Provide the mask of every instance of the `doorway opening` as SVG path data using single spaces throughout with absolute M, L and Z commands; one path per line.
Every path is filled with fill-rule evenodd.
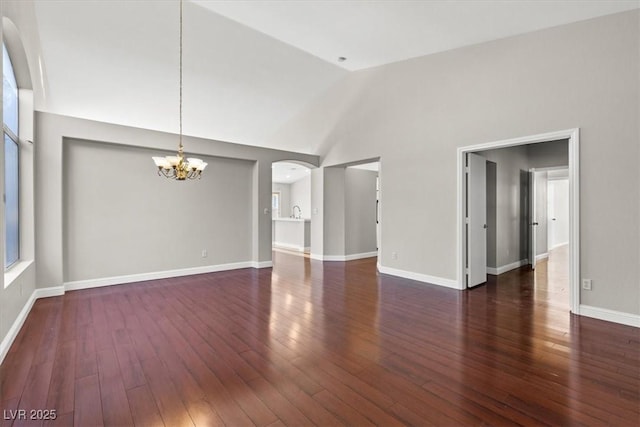
M 568 262 L 568 298 L 571 312 L 579 315 L 579 227 L 578 170 L 579 129 L 568 130 L 465 147 L 458 149 L 458 218 L 459 222 L 458 243 L 458 286 L 462 290 L 485 282 L 487 273 L 499 273 L 530 263 L 534 269 L 537 261 L 543 258 L 535 246 L 538 240 L 547 241 L 549 237 L 546 229 L 543 237 L 538 229 L 540 222 L 537 218 L 542 215 L 542 211 L 535 213 L 536 199 L 535 182 L 551 171 L 541 169 L 517 168 L 506 188 L 497 188 L 495 192 L 510 191 L 519 199 L 511 208 L 509 230 L 492 236 L 499 227 L 498 223 L 490 230 L 491 214 L 487 218 L 487 179 L 492 180 L 492 165 L 487 160 L 495 163 L 497 150 L 512 147 L 519 147 L 521 152 L 529 147 L 533 149 L 542 148 L 542 144 L 563 141 L 566 145 L 566 186 L 568 190 L 568 239 L 566 247 Z M 492 240 L 495 246 L 506 245 L 506 249 L 497 254 L 493 270 L 487 270 L 487 263 L 491 261 L 491 255 L 487 256 L 487 250 Z M 482 157 L 479 153 L 493 152 L 489 159 Z M 505 236 L 513 238 L 507 243 Z
M 311 227 L 314 233 L 311 258 L 322 261 L 349 261 L 377 257 L 383 246 L 382 231 L 382 193 L 381 160 L 373 158 L 338 165 L 326 166 L 317 174 L 312 174 L 314 189 L 318 189 L 323 193 L 314 195 L 314 215 L 319 210 L 320 227 Z
M 365 163 L 350 166 L 347 168 L 358 171 L 362 171 L 366 174 L 358 179 L 363 182 L 359 188 L 351 189 L 352 193 L 362 193 L 364 200 L 357 209 L 353 209 L 357 216 L 358 210 L 362 214 L 365 210 L 373 215 L 363 215 L 359 218 L 367 218 L 373 216 L 374 219 L 363 224 L 360 220 L 352 221 L 352 225 L 346 224 L 352 228 L 355 227 L 355 223 L 361 224 L 358 231 L 361 236 L 366 236 L 363 240 L 371 240 L 371 229 L 374 228 L 375 242 L 375 256 L 379 256 L 381 244 L 381 234 L 380 230 L 381 226 L 380 215 L 380 161 Z M 373 245 L 362 242 L 358 242 L 359 247 L 355 251 L 364 251 L 364 254 L 374 252 L 367 249 L 373 249 Z M 373 177 L 375 181 L 375 190 L 373 191 L 371 185 L 365 185 L 372 180 L 370 177 Z M 369 203 L 374 200 L 376 203 Z M 366 173 L 370 175 L 368 179 Z M 370 239 L 366 239 L 367 235 Z
M 272 163 L 272 250 L 309 257 L 311 242 L 311 233 L 310 229 L 311 213 L 311 168 L 297 162 L 280 161 Z

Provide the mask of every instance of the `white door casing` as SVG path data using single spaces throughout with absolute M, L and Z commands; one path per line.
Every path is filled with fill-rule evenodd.
M 458 271 L 458 289 L 466 289 L 466 263 L 467 259 L 466 240 L 466 188 L 465 184 L 466 174 L 465 168 L 466 160 L 466 154 L 483 150 L 525 145 L 553 141 L 561 139 L 568 139 L 569 161 L 569 260 L 570 264 L 569 273 L 570 308 L 572 313 L 580 315 L 580 196 L 580 170 L 579 161 L 580 133 L 579 128 L 563 130 L 484 143 L 465 146 L 457 148 L 458 182 L 457 190 L 458 194 L 458 255 L 457 259 Z

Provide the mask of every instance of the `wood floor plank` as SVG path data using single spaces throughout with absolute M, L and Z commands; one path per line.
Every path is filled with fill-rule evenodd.
M 265 379 L 268 381 L 276 388 L 310 420 L 317 425 L 339 425 L 342 423 L 309 396 L 298 384 L 299 376 L 295 374 L 290 374 L 290 370 L 286 367 L 282 369 L 274 364 L 270 363 L 259 354 L 253 351 L 245 351 L 240 355 L 259 371 L 261 372 Z M 322 388 L 315 389 L 311 395 L 323 390 Z M 282 380 L 286 378 L 286 382 Z
M 165 426 L 152 394 L 147 385 L 143 385 L 138 387 L 130 389 L 126 392 L 131 410 L 134 425 L 139 426 Z
M 66 427 L 74 425 L 74 413 L 72 412 L 58 414 L 56 411 L 55 419 L 52 419 L 44 421 L 43 426 L 48 427 Z
M 284 424 L 293 426 L 298 425 L 310 425 L 311 421 L 272 385 L 261 376 L 250 381 L 249 384 L 258 396 L 266 405 Z
M 132 425 L 132 420 L 131 413 L 117 357 L 114 348 L 99 351 L 97 354 L 100 385 L 100 393 L 103 411 L 104 421 L 105 425 Z
M 346 425 L 355 426 L 374 426 L 376 425 L 360 413 L 336 397 L 330 392 L 326 390 L 323 390 L 312 397 L 322 404 L 328 411 L 332 413 Z
M 90 376 L 86 376 L 75 380 L 76 386 L 74 408 L 74 426 L 104 426 L 98 374 Z
M 146 379 L 133 345 L 126 344 L 115 345 L 115 349 L 119 366 L 124 387 L 127 390 L 141 386 L 146 384 Z
M 172 426 L 177 425 L 192 426 L 193 422 L 177 391 L 170 378 L 165 375 L 167 369 L 159 359 L 148 359 L 141 363 L 148 381 L 150 388 L 163 420 L 166 425 Z
M 13 423 L 17 415 L 18 408 L 19 402 L 19 398 L 14 398 L 1 401 L 0 402 L 1 407 L 3 416 L 0 419 L 0 426 L 5 427 L 10 427 Z
M 26 411 L 29 416 L 31 410 L 47 409 L 48 391 L 51 380 L 54 361 L 48 361 L 33 366 L 30 372 L 23 392 L 19 403 L 18 408 Z M 17 419 L 13 425 L 28 425 L 30 420 L 28 415 L 26 419 Z
M 27 425 L 224 425 L 228 426 L 371 425 L 598 425 L 635 426 L 640 423 L 640 329 L 569 314 L 566 278 L 553 254 L 533 272 L 524 267 L 490 278 L 485 285 L 463 292 L 377 273 L 375 259 L 325 263 L 281 252 L 274 252 L 274 269 L 243 269 L 84 290 L 36 301 L 0 368 L 0 403 L 4 412 L 22 409 L 57 409 L 58 419 L 45 422 L 35 420 Z M 24 425 L 24 420 L 0 420 L 1 425 Z
M 63 414 L 72 413 L 74 409 L 75 376 L 75 368 L 76 350 L 75 341 L 64 341 L 58 348 L 53 367 L 52 376 L 49 388 L 46 408 L 55 408 L 57 413 Z

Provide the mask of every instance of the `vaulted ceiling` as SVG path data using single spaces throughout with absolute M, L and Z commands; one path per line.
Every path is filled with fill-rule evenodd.
M 309 104 L 350 73 L 362 69 L 630 9 L 638 7 L 638 1 L 399 1 L 216 1 L 195 0 L 184 2 L 184 133 L 205 138 L 313 153 L 314 147 L 301 140 L 294 146 L 280 147 L 272 136 Z M 178 132 L 179 10 L 177 1 L 152 0 L 142 1 L 53 1 L 37 0 L 35 6 L 48 90 L 44 109 L 55 113 L 168 132 Z

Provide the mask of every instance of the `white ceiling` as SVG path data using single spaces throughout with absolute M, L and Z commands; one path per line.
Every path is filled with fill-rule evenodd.
M 178 132 L 179 80 L 179 5 L 177 1 L 150 0 L 146 1 L 37 1 L 36 9 L 43 54 L 49 86 L 47 112 L 169 132 Z M 258 146 L 265 145 L 265 140 L 313 99 L 319 96 L 348 72 L 317 57 L 244 26 L 190 2 L 185 2 L 184 10 L 184 134 Z
M 310 175 L 310 169 L 299 164 L 287 162 L 274 162 L 272 165 L 272 182 L 276 183 L 290 184 Z
M 350 166 L 348 166 L 355 169 L 359 169 L 373 171 L 379 171 L 379 162 L 370 162 L 372 163 L 367 163 Z
M 638 1 L 493 1 L 215 1 L 194 0 L 184 2 L 184 133 L 205 138 L 312 153 L 315 148 L 303 139 L 285 147 L 272 136 L 300 112 L 353 70 L 369 67 L 638 7 Z M 133 1 L 103 0 L 90 1 L 60 0 L 54 1 L 36 0 L 35 5 L 48 89 L 44 110 L 54 113 L 168 132 L 178 132 L 178 2 L 161 0 Z M 337 62 L 337 56 L 347 56 L 346 62 Z
M 448 0 L 326 1 L 269 1 L 241 0 L 231 1 L 193 0 L 208 9 L 255 29 L 325 60 L 353 71 L 515 35 L 639 7 L 638 0 L 582 0 L 560 1 L 521 0 L 515 1 L 493 0 Z M 337 62 L 340 56 L 348 58 L 343 62 Z

